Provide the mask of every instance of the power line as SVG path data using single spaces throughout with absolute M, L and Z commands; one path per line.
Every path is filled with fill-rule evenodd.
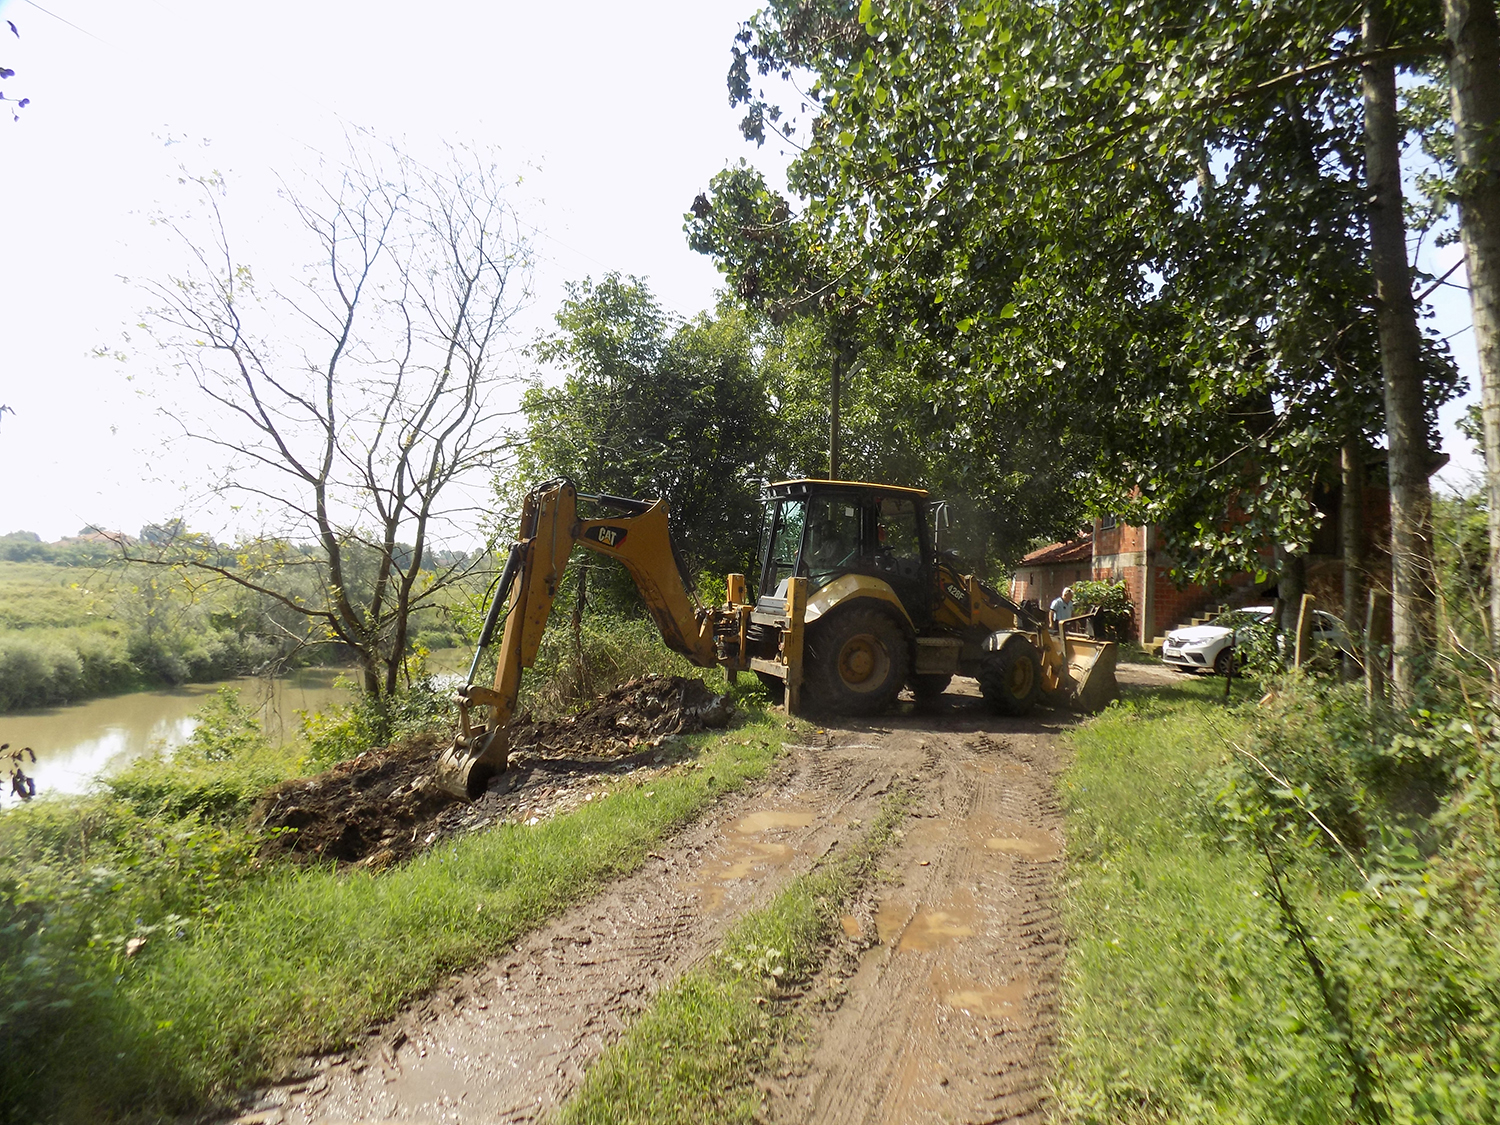
M 76 30 L 103 44 L 108 45 L 105 40 L 63 17 L 43 7 L 34 0 L 24 0 L 30 6 Z

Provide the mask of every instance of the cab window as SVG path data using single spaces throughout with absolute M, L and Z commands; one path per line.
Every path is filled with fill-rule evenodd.
M 773 510 L 767 522 L 769 533 L 768 553 L 764 561 L 761 596 L 785 597 L 780 584 L 790 576 L 796 564 L 806 517 L 806 503 L 800 500 L 781 501 Z
M 825 496 L 813 499 L 810 504 L 807 543 L 803 558 L 803 572 L 809 579 L 809 591 L 818 589 L 855 566 L 859 559 L 862 522 L 860 504 L 851 497 Z
M 921 542 L 918 531 L 918 520 L 921 515 L 915 502 L 908 498 L 889 497 L 880 499 L 875 515 L 874 542 L 876 566 L 904 578 L 917 578 L 921 575 L 922 559 Z

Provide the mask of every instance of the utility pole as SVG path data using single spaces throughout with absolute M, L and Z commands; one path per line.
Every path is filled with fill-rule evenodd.
M 840 480 L 840 405 L 843 358 L 842 342 L 836 339 L 832 360 L 831 375 L 831 401 L 829 447 L 829 480 Z

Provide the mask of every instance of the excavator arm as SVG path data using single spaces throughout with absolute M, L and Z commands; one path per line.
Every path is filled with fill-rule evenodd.
M 465 685 L 458 692 L 461 733 L 440 759 L 437 774 L 440 784 L 457 795 L 475 797 L 482 793 L 490 778 L 506 767 L 510 728 L 523 671 L 533 665 L 572 550 L 576 545 L 622 562 L 632 576 L 666 644 L 697 666 L 712 667 L 719 663 L 714 638 L 715 613 L 698 606 L 690 591 L 671 539 L 665 502 L 579 493 L 571 481 L 557 480 L 543 483 L 526 496 L 521 515 L 519 541 L 513 546 L 490 606 Z M 504 612 L 504 626 L 493 687 L 473 684 L 482 657 Z M 577 515 L 580 498 L 602 512 L 619 513 L 585 520 Z M 489 712 L 481 721 L 480 707 Z

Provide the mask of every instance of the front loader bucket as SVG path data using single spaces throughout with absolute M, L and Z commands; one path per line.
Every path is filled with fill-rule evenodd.
M 440 787 L 457 797 L 468 800 L 475 800 L 484 793 L 490 780 L 505 769 L 508 761 L 508 739 L 505 731 L 478 727 L 471 734 L 459 736 L 441 755 L 434 770 L 434 776 Z
M 1068 676 L 1071 682 L 1068 707 L 1088 714 L 1100 710 L 1119 695 L 1115 673 L 1117 658 L 1117 645 L 1113 642 L 1096 640 L 1081 636 L 1067 635 L 1064 640 Z

